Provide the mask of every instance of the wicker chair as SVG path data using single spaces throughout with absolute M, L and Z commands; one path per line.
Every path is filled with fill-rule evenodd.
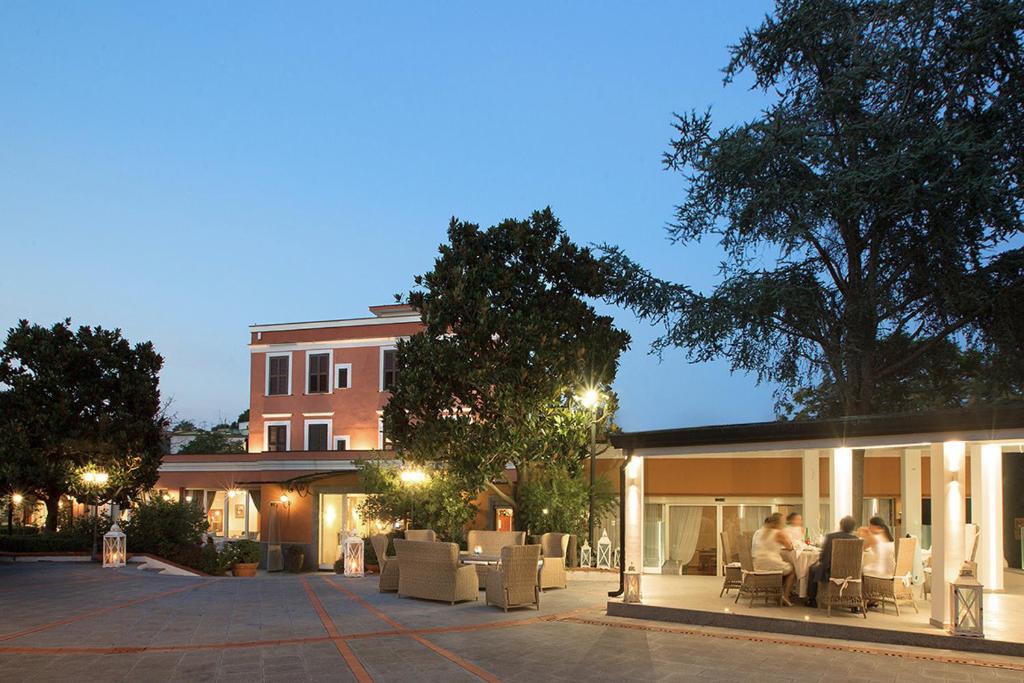
M 539 610 L 540 592 L 538 581 L 538 564 L 541 554 L 541 545 L 514 545 L 501 548 L 501 562 L 499 566 L 490 568 L 486 579 L 486 604 L 500 606 L 507 612 L 510 607 L 520 607 L 532 605 Z
M 467 549 L 473 553 L 475 548 L 479 547 L 482 555 L 499 556 L 502 548 L 506 546 L 524 545 L 526 541 L 526 532 L 520 531 L 469 530 L 467 534 Z
M 831 577 L 829 581 L 819 583 L 818 604 L 827 608 L 827 615 L 831 616 L 832 607 L 858 607 L 862 616 L 867 618 L 862 581 L 863 551 L 864 543 L 862 539 L 833 539 L 832 547 Z
M 379 592 L 394 592 L 398 591 L 399 575 L 399 566 L 397 556 L 387 556 L 389 540 L 388 536 L 381 534 L 375 534 L 370 537 L 371 544 L 375 552 L 380 570 Z
M 411 529 L 404 532 L 404 539 L 414 541 L 435 542 L 437 540 L 435 531 L 427 529 L 425 530 L 415 530 Z
M 749 596 L 753 607 L 754 597 L 763 596 L 767 606 L 769 598 L 774 598 L 781 607 L 782 602 L 784 576 L 782 571 L 754 571 L 751 549 L 751 538 L 747 535 L 742 535 L 740 544 L 739 553 L 742 579 L 734 602 L 738 603 L 740 597 Z
M 457 544 L 394 539 L 394 543 L 399 563 L 402 569 L 399 573 L 398 595 L 404 597 L 411 597 L 448 602 L 453 605 L 458 601 L 477 600 L 479 585 L 476 570 L 471 566 L 459 566 L 459 549 Z
M 895 569 L 892 576 L 874 576 L 866 574 L 863 577 L 863 590 L 865 600 L 881 602 L 883 613 L 885 603 L 890 602 L 894 605 L 897 617 L 899 615 L 899 602 L 908 602 L 914 607 L 915 612 L 919 612 L 913 596 L 912 576 L 913 572 L 913 563 L 917 544 L 917 540 L 913 538 L 897 538 L 896 543 Z
M 729 589 L 739 589 L 742 585 L 742 566 L 740 562 L 734 560 L 737 556 L 733 550 L 731 542 L 727 533 L 723 531 L 720 535 L 721 541 L 722 556 L 724 565 L 724 580 L 722 588 L 720 592 L 720 597 L 728 593 Z
M 542 550 L 542 563 L 539 580 L 541 589 L 554 588 L 567 588 L 567 575 L 565 567 L 565 559 L 569 541 L 569 535 L 562 533 L 544 533 L 540 539 L 540 546 Z

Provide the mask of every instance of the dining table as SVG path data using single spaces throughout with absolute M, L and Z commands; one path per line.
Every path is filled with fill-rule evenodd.
M 784 549 L 781 556 L 794 566 L 797 580 L 798 597 L 806 598 L 809 581 L 809 571 L 811 566 L 818 561 L 821 551 L 819 547 L 798 543 L 792 550 Z

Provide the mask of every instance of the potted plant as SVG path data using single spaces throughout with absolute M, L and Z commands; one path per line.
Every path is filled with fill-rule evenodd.
M 230 553 L 230 565 L 233 576 L 238 577 L 254 577 L 260 558 L 260 547 L 258 543 L 248 539 L 236 541 L 230 544 L 228 552 Z
M 364 541 L 364 568 L 365 572 L 375 574 L 380 572 L 379 564 L 379 560 L 376 555 L 374 548 L 368 537 Z
M 305 556 L 303 546 L 299 545 L 289 545 L 285 552 L 285 566 L 288 572 L 293 573 L 300 573 L 303 569 Z
M 342 575 L 344 574 L 344 559 L 340 558 L 334 562 L 333 567 L 335 574 Z

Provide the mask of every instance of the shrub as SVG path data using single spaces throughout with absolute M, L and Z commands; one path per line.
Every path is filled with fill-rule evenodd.
M 344 574 L 344 560 L 340 558 L 334 562 L 333 569 L 336 574 Z
M 519 485 L 517 510 L 518 523 L 532 534 L 542 534 L 548 532 L 561 532 L 585 536 L 588 529 L 587 519 L 589 507 L 589 483 L 582 473 L 574 474 L 560 467 L 552 466 L 535 472 Z M 602 477 L 595 481 L 595 519 L 600 519 L 615 508 L 616 499 L 607 480 Z
M 230 567 L 231 563 L 231 558 L 227 552 L 219 552 L 214 544 L 210 543 L 196 548 L 198 555 L 195 564 L 182 563 L 211 575 L 216 576 L 224 575 Z
M 288 572 L 293 573 L 300 573 L 303 569 L 305 554 L 304 546 L 298 545 L 290 545 L 286 548 L 285 555 L 285 565 Z
M 161 500 L 157 499 L 137 506 L 133 511 L 130 519 L 125 525 L 125 533 L 129 536 L 130 551 L 151 553 L 170 559 L 179 554 L 181 547 L 199 547 L 208 525 L 204 512 L 197 506 L 187 503 Z
M 380 564 L 374 548 L 368 537 L 364 541 L 364 564 L 369 565 L 375 565 Z
M 7 552 L 36 553 L 56 553 L 88 551 L 91 549 L 91 537 L 86 540 L 61 534 L 25 534 L 27 535 L 0 536 L 0 551 Z
M 223 553 L 226 557 L 229 566 L 235 563 L 259 563 L 261 553 L 259 543 L 247 539 L 243 539 L 229 543 L 225 547 Z

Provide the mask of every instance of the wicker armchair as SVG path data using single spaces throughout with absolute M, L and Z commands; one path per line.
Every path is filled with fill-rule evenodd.
M 498 556 L 504 546 L 524 545 L 526 541 L 526 532 L 519 531 L 469 530 L 467 534 L 467 550 L 472 553 L 479 547 L 482 555 Z
M 404 539 L 414 541 L 435 542 L 437 540 L 435 531 L 429 529 L 423 530 L 415 530 L 411 529 L 404 532 Z
M 569 535 L 562 533 L 544 533 L 540 539 L 540 546 L 542 550 L 542 565 L 540 571 L 540 589 L 555 588 L 567 588 L 567 575 L 565 567 L 565 559 L 569 541 Z
M 754 597 L 763 596 L 767 606 L 769 598 L 774 598 L 781 607 L 782 602 L 784 576 L 782 571 L 755 571 L 753 566 L 750 535 L 742 535 L 740 544 L 739 553 L 742 579 L 734 602 L 738 603 L 740 597 L 749 596 L 753 607 Z
M 862 580 L 863 552 L 864 543 L 862 539 L 834 539 L 832 543 L 831 577 L 829 581 L 819 583 L 818 604 L 827 608 L 828 616 L 831 616 L 832 607 L 858 607 L 862 616 L 867 618 Z
M 398 560 L 402 569 L 399 573 L 398 592 L 399 596 L 449 602 L 453 605 L 459 601 L 478 599 L 479 585 L 476 570 L 471 566 L 460 566 L 458 544 L 395 539 L 394 543 Z
M 370 537 L 371 544 L 375 552 L 380 570 L 379 592 L 394 592 L 398 590 L 399 576 L 399 566 L 397 556 L 387 556 L 389 540 L 388 536 L 381 534 L 375 534 Z
M 732 547 L 730 539 L 727 533 L 723 531 L 720 535 L 722 556 L 724 567 L 724 580 L 722 588 L 720 592 L 720 597 L 728 593 L 729 589 L 739 589 L 742 585 L 742 566 L 740 562 L 736 560 L 737 556 Z
M 501 562 L 499 566 L 490 568 L 486 579 L 486 604 L 500 606 L 507 612 L 510 607 L 519 607 L 533 605 L 539 610 L 540 590 L 538 582 L 538 565 L 541 553 L 541 545 L 514 545 L 501 548 Z
M 914 607 L 915 612 L 919 612 L 913 596 L 913 563 L 917 544 L 917 540 L 913 538 L 897 538 L 896 543 L 895 569 L 892 576 L 874 576 L 866 574 L 863 577 L 863 590 L 865 600 L 881 602 L 883 613 L 885 603 L 890 602 L 894 605 L 897 617 L 899 614 L 899 602 L 908 602 Z

